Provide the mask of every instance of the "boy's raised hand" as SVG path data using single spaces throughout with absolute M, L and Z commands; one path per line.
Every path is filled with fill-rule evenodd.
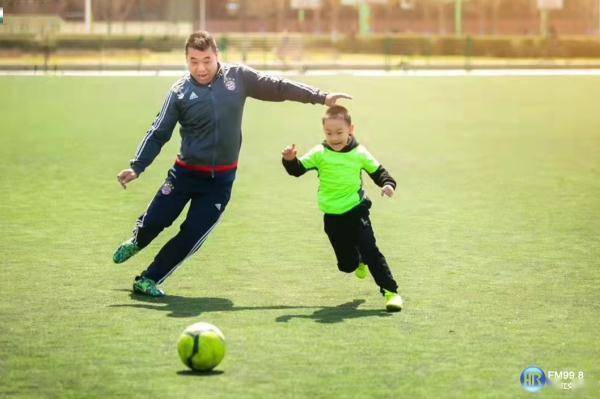
M 385 196 L 390 197 L 394 196 L 395 190 L 392 185 L 387 184 L 389 185 L 384 185 L 384 186 L 381 191 L 381 196 L 387 195 Z
M 297 155 L 297 150 L 294 143 L 290 146 L 286 146 L 282 151 L 282 156 L 284 160 L 290 161 L 295 159 Z

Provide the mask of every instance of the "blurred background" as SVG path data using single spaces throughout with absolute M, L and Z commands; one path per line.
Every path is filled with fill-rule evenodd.
M 188 0 L 0 0 L 3 15 L 0 27 L 0 69 L 183 69 L 183 43 L 191 31 L 205 29 L 216 35 L 224 60 L 274 69 L 378 69 L 512 67 L 548 68 L 575 67 L 588 68 L 600 65 L 600 0 Z

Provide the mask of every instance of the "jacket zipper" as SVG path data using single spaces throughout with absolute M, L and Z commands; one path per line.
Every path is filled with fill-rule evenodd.
M 213 109 L 213 121 L 214 125 L 213 138 L 212 164 L 211 175 L 214 179 L 215 174 L 216 158 L 217 146 L 216 148 L 217 143 L 218 125 L 218 118 L 215 99 L 211 83 L 208 86 L 210 92 Z

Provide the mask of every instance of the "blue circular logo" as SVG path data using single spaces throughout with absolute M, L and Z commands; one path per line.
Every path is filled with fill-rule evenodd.
M 538 367 L 533 366 L 527 368 L 523 370 L 520 376 L 520 382 L 523 388 L 529 392 L 538 392 L 543 388 L 546 383 L 546 377 L 544 371 Z

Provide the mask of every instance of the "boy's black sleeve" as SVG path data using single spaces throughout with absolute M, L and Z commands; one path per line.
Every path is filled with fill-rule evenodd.
M 282 162 L 284 167 L 288 173 L 289 174 L 298 177 L 304 174 L 307 170 L 298 159 L 297 157 L 292 160 L 286 160 L 282 158 Z
M 396 182 L 381 164 L 378 169 L 374 172 L 369 174 L 373 181 L 380 187 L 387 185 L 389 185 L 396 189 Z

